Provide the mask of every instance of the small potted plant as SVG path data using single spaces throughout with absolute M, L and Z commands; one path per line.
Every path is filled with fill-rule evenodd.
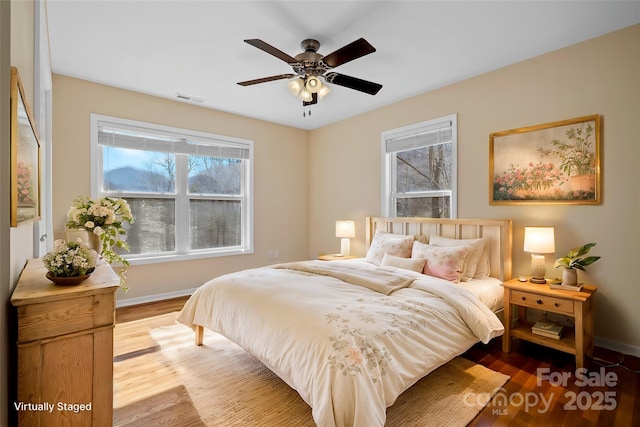
M 56 240 L 54 249 L 43 257 L 44 264 L 48 271 L 46 277 L 54 283 L 62 285 L 73 285 L 78 284 L 87 279 L 95 269 L 98 257 L 96 252 L 81 242 L 67 242 L 63 240 Z
M 577 286 L 577 270 L 586 271 L 585 267 L 600 259 L 600 256 L 587 256 L 591 248 L 597 244 L 595 243 L 589 243 L 570 250 L 566 256 L 556 260 L 554 264 L 554 268 L 562 267 L 564 268 L 562 285 L 573 286 Z

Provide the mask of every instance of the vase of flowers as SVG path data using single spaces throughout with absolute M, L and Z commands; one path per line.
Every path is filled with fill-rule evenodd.
M 121 264 L 123 268 L 119 272 L 121 286 L 126 290 L 125 282 L 126 272 L 129 262 L 114 250 L 118 248 L 128 250 L 129 246 L 123 238 L 126 234 L 125 223 L 132 224 L 134 219 L 127 201 L 120 198 L 106 197 L 95 199 L 85 196 L 80 196 L 75 199 L 67 214 L 67 227 L 71 229 L 83 229 L 87 231 L 90 244 L 97 246 L 96 250 L 110 264 L 115 262 Z
M 62 285 L 73 285 L 78 284 L 87 279 L 94 270 L 97 262 L 97 254 L 87 246 L 81 242 L 66 242 L 62 240 L 56 240 L 54 249 L 43 257 L 43 262 L 48 271 L 46 277 L 54 283 Z

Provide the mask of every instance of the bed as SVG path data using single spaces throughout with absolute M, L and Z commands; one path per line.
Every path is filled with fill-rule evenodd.
M 298 393 L 311 407 L 315 423 L 320 426 L 384 426 L 387 409 L 401 393 L 427 374 L 464 352 L 478 342 L 486 343 L 505 332 L 496 314 L 503 307 L 501 282 L 511 277 L 511 220 L 488 220 L 366 217 L 366 258 L 332 261 L 314 260 L 281 264 L 241 271 L 212 279 L 196 290 L 179 315 L 178 321 L 194 328 L 196 344 L 201 345 L 205 328 L 222 334 L 256 357 Z

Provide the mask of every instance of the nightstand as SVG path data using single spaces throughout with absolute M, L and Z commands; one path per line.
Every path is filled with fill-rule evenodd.
M 504 283 L 504 321 L 505 331 L 503 337 L 503 352 L 510 352 L 512 338 L 522 339 L 575 355 L 576 361 L 576 368 L 583 368 L 585 361 L 585 357 L 592 357 L 594 345 L 593 322 L 593 295 L 597 290 L 596 286 L 584 285 L 581 291 L 571 291 L 551 289 L 548 284 L 534 284 L 513 279 Z M 565 315 L 574 319 L 574 328 L 567 328 L 562 337 L 558 340 L 537 335 L 531 332 L 532 323 L 527 321 L 527 308 Z M 512 307 L 518 307 L 518 316 L 516 325 L 513 318 Z
M 350 256 L 352 255 L 345 256 L 338 254 L 324 254 L 326 255 L 321 255 L 317 258 L 320 260 L 329 261 L 340 260 L 344 260 L 358 258 L 357 256 Z

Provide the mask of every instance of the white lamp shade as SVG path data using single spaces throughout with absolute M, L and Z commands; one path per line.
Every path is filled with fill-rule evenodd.
M 355 222 L 351 220 L 337 220 L 336 223 L 336 237 L 347 238 L 351 238 L 355 237 Z
M 326 85 L 323 85 L 321 89 L 319 90 L 318 95 L 318 100 L 320 100 L 331 91 L 330 90 Z
M 554 253 L 555 251 L 554 227 L 525 227 L 524 240 L 524 251 L 536 254 Z
M 296 78 L 288 83 L 288 88 L 290 92 L 293 96 L 298 96 L 302 90 L 304 86 L 304 81 L 300 78 Z
M 323 86 L 321 81 L 316 77 L 314 76 L 310 76 L 312 77 L 307 78 L 306 86 L 305 86 L 307 90 L 311 93 L 316 93 L 320 91 L 322 87 Z
M 307 102 L 311 102 L 313 98 L 312 95 L 311 91 L 310 93 L 306 88 L 303 88 L 300 93 L 298 97 L 301 100 Z

